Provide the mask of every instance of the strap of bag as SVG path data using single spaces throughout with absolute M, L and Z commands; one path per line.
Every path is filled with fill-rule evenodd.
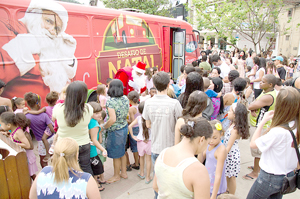
M 294 148 L 295 148 L 298 159 L 299 164 L 300 166 L 300 155 L 297 143 L 296 138 L 292 130 L 289 130 L 293 138 L 293 140 Z

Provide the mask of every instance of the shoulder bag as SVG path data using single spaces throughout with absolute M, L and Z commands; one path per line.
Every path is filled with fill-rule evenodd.
M 296 170 L 293 175 L 289 177 L 286 175 L 283 180 L 283 184 L 281 190 L 281 194 L 286 194 L 294 192 L 297 188 L 300 189 L 300 173 L 299 175 L 300 169 L 296 169 Z M 293 144 L 296 151 L 297 156 L 299 164 L 300 166 L 300 156 L 298 147 L 297 143 L 296 138 L 292 130 L 289 130 L 293 138 Z

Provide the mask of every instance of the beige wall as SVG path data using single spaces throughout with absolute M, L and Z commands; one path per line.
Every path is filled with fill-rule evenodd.
M 282 53 L 283 55 L 288 56 L 288 57 L 292 55 L 296 56 L 299 55 L 300 49 L 299 50 L 300 34 L 300 27 L 297 26 L 298 23 L 300 23 L 300 6 L 294 7 L 296 6 L 291 5 L 289 6 L 285 6 L 280 14 L 279 19 L 279 25 L 280 31 L 279 38 L 278 53 Z M 289 8 L 293 8 L 291 21 L 288 23 L 289 18 L 288 15 L 288 10 Z M 290 26 L 290 30 L 286 31 L 286 34 L 284 34 L 284 29 L 289 28 Z M 289 37 L 289 39 L 286 38 Z

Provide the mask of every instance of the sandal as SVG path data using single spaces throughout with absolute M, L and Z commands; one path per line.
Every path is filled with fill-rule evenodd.
M 253 166 L 249 166 L 248 168 L 247 166 L 247 169 L 252 170 L 254 170 L 254 167 Z
M 135 164 L 130 165 L 131 167 L 132 168 L 138 170 L 139 170 L 140 167 L 139 166 L 135 166 Z
M 241 178 L 245 179 L 243 180 L 253 180 L 257 178 L 254 178 L 251 176 L 247 174 Z
M 132 169 L 131 165 L 127 166 L 126 167 L 126 171 L 132 171 Z
M 98 189 L 100 192 L 105 190 L 105 186 L 104 188 L 101 184 L 99 184 Z
M 150 179 L 148 182 L 146 179 L 145 184 L 149 184 L 153 179 Z
M 106 184 L 107 181 L 102 181 L 104 182 L 100 181 L 99 177 L 97 180 L 97 182 L 100 184 Z
M 138 177 L 142 179 L 145 179 L 145 176 L 140 176 L 142 175 L 138 174 Z

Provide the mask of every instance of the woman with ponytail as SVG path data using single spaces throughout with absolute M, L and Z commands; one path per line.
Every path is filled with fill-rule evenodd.
M 181 198 L 179 199 L 191 198 L 210 198 L 210 181 L 208 172 L 204 165 L 195 158 L 195 154 L 203 153 L 206 148 L 213 132 L 213 129 L 207 120 L 203 118 L 198 118 L 193 120 L 187 120 L 186 123 L 181 126 L 180 131 L 183 136 L 183 138 L 180 143 L 172 147 L 164 149 L 157 158 L 155 166 L 155 174 L 153 186 L 154 190 L 158 193 L 159 198 Z
M 91 174 L 82 171 L 78 163 L 79 147 L 77 143 L 74 139 L 70 138 L 62 138 L 55 144 L 53 157 L 52 162 L 52 166 L 47 166 L 43 168 L 33 183 L 30 192 L 29 198 L 73 198 L 77 197 L 93 199 L 100 199 L 101 197 L 97 187 L 97 184 Z
M 231 93 L 229 93 L 225 94 L 223 99 L 224 105 L 224 107 L 223 114 L 220 114 L 217 118 L 222 124 L 224 131 L 225 131 L 229 128 L 230 124 L 230 120 L 228 120 L 228 113 L 232 104 L 242 100 L 244 105 L 245 97 L 244 92 L 243 92 L 247 84 L 246 80 L 243 78 L 238 77 L 232 82 L 233 86 L 233 89 Z

